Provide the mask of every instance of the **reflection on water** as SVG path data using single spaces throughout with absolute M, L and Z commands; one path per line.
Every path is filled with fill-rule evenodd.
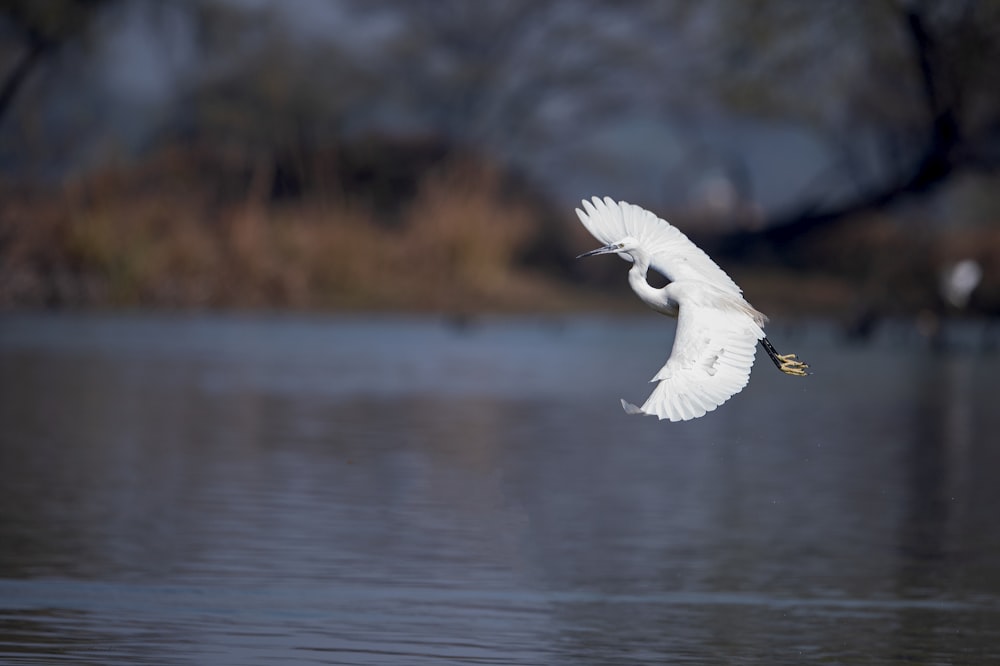
M 762 363 L 745 391 L 707 418 L 677 425 L 624 416 L 616 399 L 642 399 L 669 346 L 669 324 L 657 317 L 635 319 L 498 320 L 458 331 L 432 320 L 141 316 L 6 316 L 0 319 L 0 658 L 3 663 L 359 664 L 520 663 L 526 664 L 850 662 L 997 663 L 1000 658 L 1000 483 L 1000 419 L 992 386 L 1000 368 L 998 356 L 935 356 L 903 348 L 843 348 L 816 326 L 789 342 L 817 371 L 808 380 L 791 380 Z

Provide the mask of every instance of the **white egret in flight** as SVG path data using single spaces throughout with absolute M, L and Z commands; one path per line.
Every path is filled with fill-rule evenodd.
M 640 299 L 655 311 L 678 319 L 672 351 L 666 363 L 651 380 L 659 383 L 641 408 L 622 399 L 622 406 L 628 414 L 646 414 L 676 421 L 698 418 L 713 410 L 744 388 L 748 381 L 758 340 L 779 370 L 792 376 L 805 376 L 808 367 L 793 354 L 779 355 L 762 331 L 767 317 L 744 300 L 740 287 L 704 252 L 675 227 L 647 210 L 632 204 L 594 197 L 592 202 L 582 201 L 583 211 L 576 209 L 578 216 L 590 233 L 605 245 L 578 257 L 614 253 L 633 264 L 628 274 L 629 284 Z M 662 288 L 651 287 L 646 277 L 650 267 L 664 275 L 670 282 Z

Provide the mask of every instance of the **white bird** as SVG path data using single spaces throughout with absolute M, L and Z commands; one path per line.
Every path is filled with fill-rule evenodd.
M 943 273 L 941 279 L 941 292 L 946 301 L 953 306 L 960 309 L 964 308 L 968 303 L 972 293 L 980 283 L 982 276 L 982 270 L 980 264 L 975 259 L 964 259 L 948 267 Z
M 641 207 L 622 201 L 594 197 L 591 202 L 584 200 L 576 213 L 589 232 L 604 245 L 577 258 L 614 253 L 633 264 L 628 274 L 629 284 L 640 299 L 655 311 L 678 319 L 672 351 L 665 364 L 652 379 L 657 385 L 641 408 L 621 399 L 625 413 L 655 415 L 661 420 L 680 421 L 698 418 L 715 409 L 744 388 L 748 381 L 758 340 L 778 368 L 789 375 L 805 377 L 808 366 L 793 354 L 779 355 L 762 331 L 767 317 L 744 300 L 740 287 L 707 255 L 674 226 Z M 670 281 L 662 288 L 651 287 L 646 278 L 650 266 Z

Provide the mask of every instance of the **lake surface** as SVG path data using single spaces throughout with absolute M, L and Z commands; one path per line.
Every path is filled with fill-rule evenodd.
M 761 353 L 748 388 L 706 418 L 677 424 L 624 415 L 617 399 L 642 402 L 669 349 L 673 326 L 664 318 L 491 319 L 454 324 L 431 318 L 377 317 L 95 315 L 5 315 L 0 327 L 0 663 L 11 664 L 959 664 L 1000 664 L 1000 356 L 963 350 L 945 355 L 887 338 L 865 347 L 846 346 L 824 325 L 770 330 L 779 352 L 797 351 L 816 372 L 805 380 L 778 374 Z

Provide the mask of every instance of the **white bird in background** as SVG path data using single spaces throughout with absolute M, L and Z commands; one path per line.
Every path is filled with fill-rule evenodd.
M 766 337 L 762 328 L 768 318 L 744 300 L 740 287 L 704 252 L 675 227 L 643 208 L 628 203 L 594 197 L 592 202 L 582 201 L 584 210 L 576 209 L 581 222 L 605 246 L 582 254 L 577 258 L 614 253 L 633 264 L 627 276 L 631 287 L 643 302 L 656 311 L 678 319 L 673 347 L 667 362 L 652 379 L 658 384 L 641 408 L 622 399 L 622 406 L 628 414 L 646 414 L 673 421 L 689 420 L 703 416 L 743 389 L 748 382 L 758 340 L 780 371 L 793 376 L 806 376 L 808 367 L 793 354 L 779 355 Z M 670 282 L 662 288 L 652 287 L 645 278 L 650 267 L 664 275 Z
M 948 267 L 941 276 L 941 291 L 944 298 L 948 303 L 957 308 L 962 309 L 968 304 L 972 293 L 980 283 L 982 276 L 982 269 L 979 263 L 973 259 L 964 259 Z

